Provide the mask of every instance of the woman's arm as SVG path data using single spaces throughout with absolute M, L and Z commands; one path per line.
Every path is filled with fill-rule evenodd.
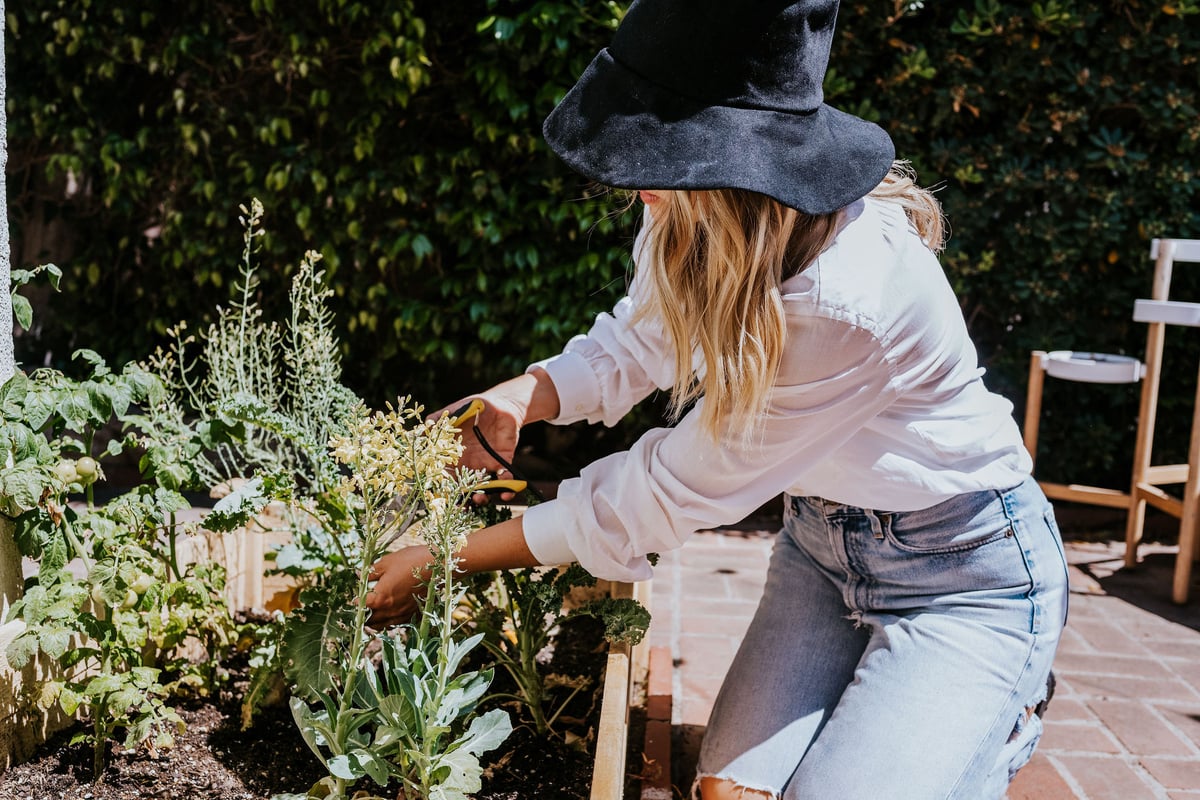
M 419 608 L 417 597 L 430 576 L 431 552 L 424 545 L 404 548 L 381 558 L 372 568 L 369 578 L 377 583 L 367 597 L 367 604 L 371 611 L 371 625 L 378 627 L 408 621 Z M 465 574 L 478 572 L 521 568 L 540 565 L 525 544 L 521 518 L 517 517 L 468 535 L 466 544 L 457 554 L 459 559 L 458 572 Z

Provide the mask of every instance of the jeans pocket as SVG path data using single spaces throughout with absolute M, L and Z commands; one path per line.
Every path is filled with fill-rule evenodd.
M 1013 535 L 1013 530 L 1007 519 L 1001 518 L 982 526 L 964 526 L 956 524 L 952 519 L 941 524 L 906 526 L 892 519 L 892 524 L 884 526 L 885 536 L 893 546 L 905 552 L 928 555 L 960 553 L 976 549 Z

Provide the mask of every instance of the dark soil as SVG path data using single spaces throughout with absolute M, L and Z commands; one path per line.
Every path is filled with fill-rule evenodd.
M 278 792 L 304 792 L 325 773 L 300 736 L 285 705 L 263 710 L 251 730 L 240 731 L 239 696 L 231 692 L 212 702 L 182 704 L 176 708 L 188 726 L 172 750 L 153 758 L 144 750 L 125 752 L 115 745 L 101 783 L 91 783 L 91 746 L 68 744 L 73 731 L 65 731 L 40 748 L 30 761 L 10 768 L 0 778 L 0 800 L 140 800 L 157 797 L 166 800 L 266 800 Z M 555 729 L 573 741 L 568 745 L 564 737 L 538 738 L 510 706 L 515 731 L 499 749 L 485 755 L 484 787 L 475 800 L 575 800 L 589 797 L 605 649 L 599 624 L 587 617 L 572 621 L 559 636 L 548 670 L 591 676 L 593 689 L 579 693 L 565 711 Z M 502 678 L 498 673 L 492 688 L 501 690 Z
M 176 708 L 188 726 L 172 750 L 152 759 L 144 750 L 129 753 L 115 746 L 102 782 L 91 783 L 92 750 L 89 744 L 69 745 L 70 730 L 56 736 L 28 762 L 12 767 L 0 777 L 0 800 L 141 800 L 148 797 L 175 800 L 261 800 L 281 791 L 304 791 L 324 774 L 320 764 L 300 737 L 288 711 L 282 707 L 266 709 L 250 730 L 240 731 L 237 703 L 231 701 Z

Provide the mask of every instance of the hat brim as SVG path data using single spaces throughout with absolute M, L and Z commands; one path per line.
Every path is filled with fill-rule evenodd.
M 881 127 L 823 104 L 807 113 L 707 104 L 665 90 L 624 67 L 605 48 L 542 125 L 547 143 L 566 164 L 590 179 L 618 189 L 701 189 L 738 188 L 762 193 L 806 214 L 833 212 L 868 194 L 885 177 L 896 155 L 890 137 Z

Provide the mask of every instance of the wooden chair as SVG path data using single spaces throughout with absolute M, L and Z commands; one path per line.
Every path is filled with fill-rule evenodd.
M 1108 384 L 1134 383 L 1141 380 L 1144 370 L 1143 365 L 1137 359 L 1126 356 L 1100 353 L 1069 351 L 1034 351 L 1031 356 L 1024 427 L 1024 443 L 1031 456 L 1036 459 L 1044 381 L 1046 376 L 1066 381 Z M 1127 509 L 1131 507 L 1131 495 L 1124 491 L 1109 488 L 1079 484 L 1066 484 L 1038 481 L 1047 498 L 1073 502 Z
M 1146 503 L 1180 519 L 1179 549 L 1176 559 L 1171 598 L 1180 605 L 1188 600 L 1193 560 L 1200 556 L 1197 528 L 1200 513 L 1200 381 L 1193 411 L 1187 464 L 1153 465 L 1153 444 L 1166 326 L 1200 327 L 1200 303 L 1169 300 L 1172 271 L 1175 263 L 1200 263 L 1200 240 L 1162 239 L 1152 241 L 1151 256 L 1156 262 L 1151 299 L 1136 300 L 1133 319 L 1148 324 L 1144 379 L 1142 389 L 1127 522 L 1125 564 L 1131 567 L 1137 564 L 1137 548 L 1142 538 Z M 1171 495 L 1160 487 L 1173 484 L 1185 484 L 1182 496 Z

